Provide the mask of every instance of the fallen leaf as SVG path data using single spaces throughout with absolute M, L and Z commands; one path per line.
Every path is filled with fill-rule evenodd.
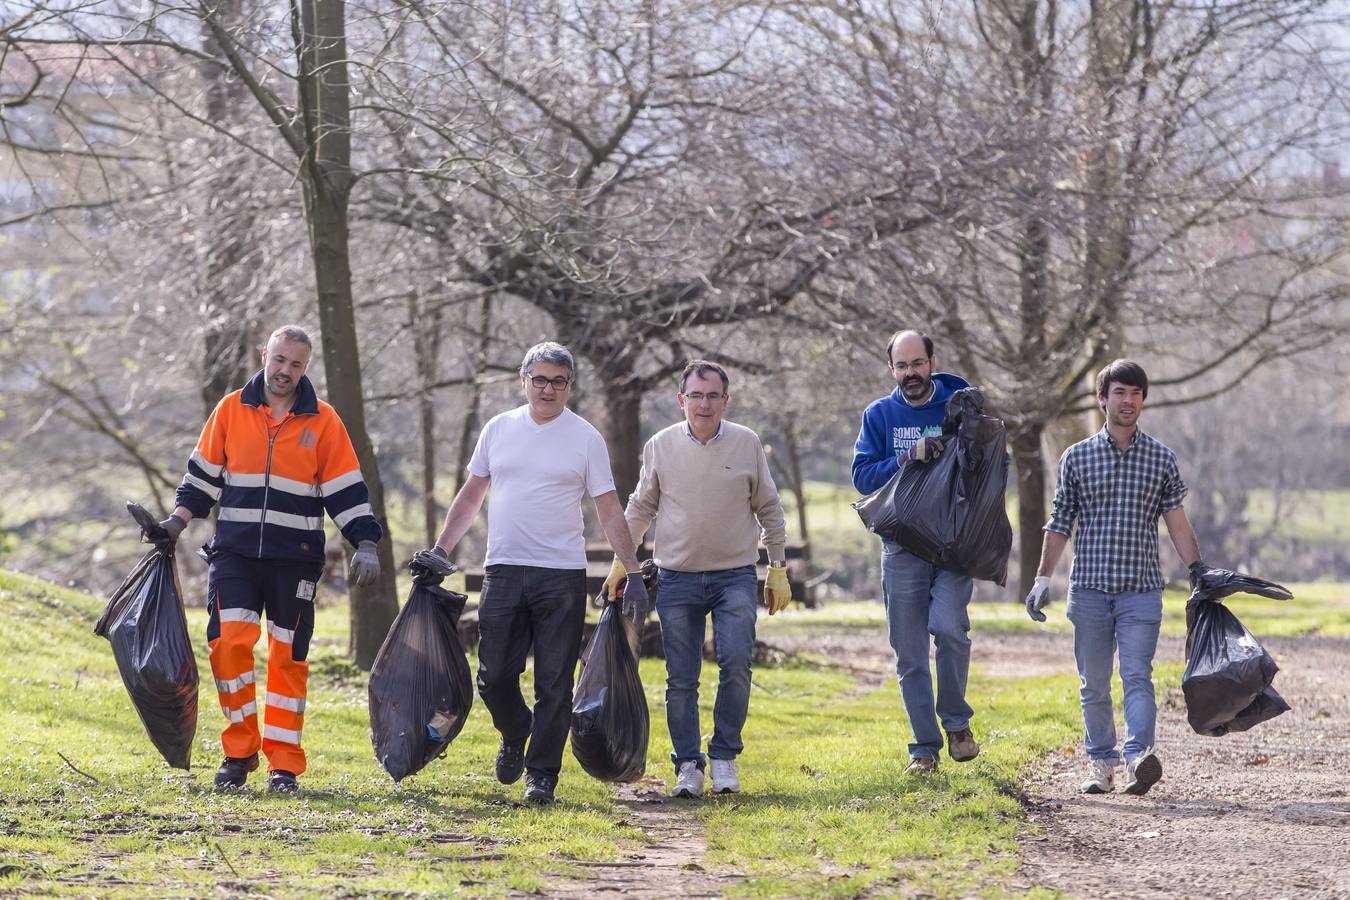
M 1270 756 L 1262 754 L 1248 759 L 1245 764 L 1249 766 L 1265 765 L 1270 762 Z

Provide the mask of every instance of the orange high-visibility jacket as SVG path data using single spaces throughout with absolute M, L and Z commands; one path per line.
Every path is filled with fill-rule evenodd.
M 373 515 L 368 493 L 349 435 L 333 407 L 319 399 L 308 377 L 300 377 L 292 410 L 279 425 L 272 425 L 266 405 L 263 370 L 258 372 L 244 388 L 223 398 L 206 423 L 176 495 L 176 503 L 190 510 L 195 517 L 204 517 L 219 502 L 218 526 L 211 548 L 254 558 L 323 562 L 324 554 L 323 516 L 326 511 L 353 546 L 364 540 L 379 541 L 383 529 Z

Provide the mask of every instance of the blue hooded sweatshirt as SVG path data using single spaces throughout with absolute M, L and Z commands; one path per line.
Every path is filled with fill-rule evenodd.
M 932 378 L 935 389 L 931 398 L 925 403 L 915 406 L 908 403 L 902 396 L 898 385 L 890 394 L 871 403 L 864 412 L 852 464 L 852 479 L 855 489 L 863 495 L 870 494 L 882 487 L 897 471 L 900 457 L 914 446 L 921 437 L 940 435 L 947 402 L 956 391 L 970 386 L 963 378 L 949 373 L 935 373 Z

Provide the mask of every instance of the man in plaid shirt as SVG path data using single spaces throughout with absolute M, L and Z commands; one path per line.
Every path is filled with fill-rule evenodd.
M 1126 793 L 1143 796 L 1162 776 L 1162 767 L 1154 746 L 1156 707 L 1151 671 L 1161 622 L 1163 578 L 1159 566 L 1157 518 L 1162 517 L 1177 553 L 1193 574 L 1204 571 L 1195 534 L 1181 505 L 1187 492 L 1172 451 L 1140 430 L 1137 423 L 1148 393 L 1148 378 L 1139 364 L 1124 359 L 1111 362 L 1096 377 L 1097 398 L 1107 422 L 1100 432 L 1068 448 L 1061 459 L 1051 518 L 1044 528 L 1043 546 L 1034 586 L 1026 599 L 1027 612 L 1036 621 L 1046 621 L 1042 610 L 1049 598 L 1050 578 L 1078 522 L 1066 613 L 1074 628 L 1074 650 L 1080 681 L 1080 697 L 1091 769 L 1082 789 L 1089 794 L 1110 793 L 1122 757 L 1117 745 L 1111 690 L 1113 659 L 1117 647 L 1124 694 Z

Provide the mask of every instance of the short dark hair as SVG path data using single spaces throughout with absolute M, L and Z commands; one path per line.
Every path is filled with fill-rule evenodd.
M 1144 369 L 1136 362 L 1126 359 L 1116 359 L 1102 368 L 1096 377 L 1096 391 L 1099 399 L 1104 399 L 1108 394 L 1112 382 L 1140 388 L 1145 399 L 1147 399 L 1149 382 Z
M 715 373 L 720 377 L 724 393 L 728 392 L 729 386 L 729 378 L 725 370 L 717 364 L 701 359 L 694 359 L 687 363 L 680 377 L 680 394 L 684 393 L 688 378 L 692 373 L 704 378 L 710 373 Z
M 924 333 L 910 329 L 903 329 L 892 334 L 888 342 L 886 349 L 888 364 L 893 364 L 894 362 L 892 355 L 893 347 L 903 335 L 912 333 L 917 334 L 922 339 L 925 350 L 926 357 L 930 359 L 934 357 L 935 348 L 932 339 Z

